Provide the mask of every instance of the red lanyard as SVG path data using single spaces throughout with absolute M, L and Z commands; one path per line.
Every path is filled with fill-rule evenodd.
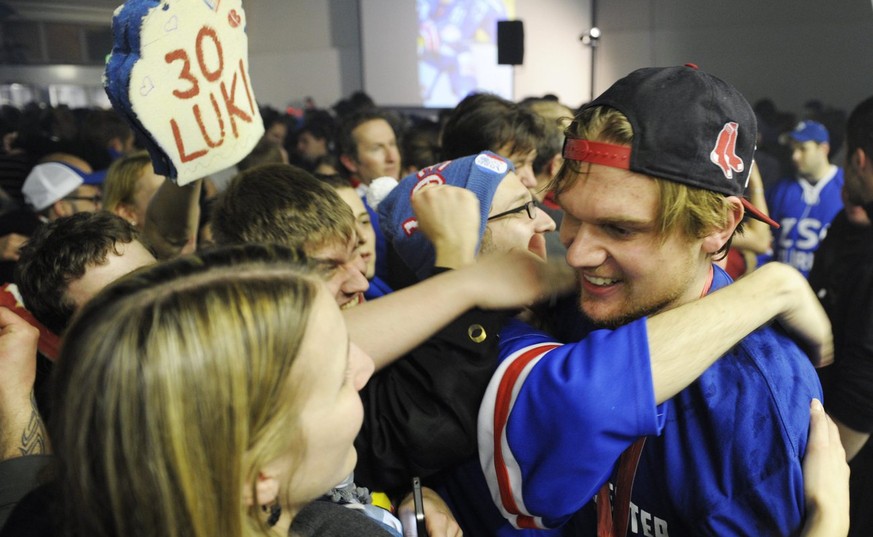
M 615 505 L 613 510 L 611 505 L 608 482 L 598 491 L 597 504 L 598 527 L 597 532 L 597 537 L 626 537 L 629 515 L 630 499 L 634 478 L 645 442 L 646 437 L 640 437 L 626 450 L 622 454 L 619 460 L 619 465 L 615 490 Z

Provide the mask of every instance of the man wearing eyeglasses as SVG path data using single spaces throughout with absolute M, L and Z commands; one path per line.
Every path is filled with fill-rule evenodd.
M 92 169 L 88 163 L 72 154 L 56 153 L 47 156 L 33 168 L 22 185 L 22 194 L 28 206 L 7 213 L 0 217 L 0 238 L 9 237 L 21 242 L 28 237 L 43 223 L 80 212 L 93 212 L 99 210 L 102 205 L 101 193 L 98 178 L 92 175 Z M 18 255 L 16 251 L 0 262 L 0 282 L 12 282 L 15 265 Z
M 421 279 L 430 276 L 435 266 L 456 268 L 474 262 L 477 255 L 509 251 L 513 249 L 527 249 L 545 260 L 546 252 L 544 233 L 555 230 L 555 224 L 545 211 L 539 210 L 529 190 L 522 182 L 511 161 L 488 150 L 478 154 L 431 166 L 406 178 L 379 206 L 380 220 L 383 231 L 404 263 Z
M 543 233 L 554 229 L 554 223 L 535 203 L 512 169 L 512 164 L 496 154 L 487 152 L 435 165 L 405 179 L 379 206 L 382 228 L 401 258 L 422 279 L 442 267 L 458 268 L 484 253 L 526 249 L 541 257 L 545 256 Z M 639 365 L 622 372 L 657 390 L 681 390 L 737 341 L 778 312 L 749 311 L 747 299 L 740 298 L 747 291 L 759 299 L 758 306 L 772 308 L 782 294 L 774 286 L 787 285 L 793 289 L 788 295 L 810 306 L 817 302 L 800 275 L 785 266 L 775 266 L 754 274 L 714 295 L 640 321 L 647 334 L 638 339 L 632 327 L 620 326 L 607 338 L 601 337 L 589 343 L 589 358 L 575 367 L 615 361 L 614 353 L 630 354 L 626 363 Z M 473 535 L 505 535 L 517 533 L 499 520 L 477 461 L 470 464 L 460 461 L 448 471 L 424 477 L 447 500 L 464 532 Z M 470 380 L 475 376 L 489 373 L 488 367 L 496 368 L 496 360 L 487 347 L 496 343 L 492 319 L 482 323 L 481 348 L 468 348 L 467 360 L 446 356 L 430 367 L 404 364 L 420 373 L 422 381 L 421 391 L 431 391 L 451 403 L 451 419 L 458 422 L 467 410 L 461 407 L 458 386 L 462 381 L 466 389 L 462 395 L 467 403 L 485 393 Z M 418 448 L 411 457 L 419 464 L 438 461 L 446 468 L 450 455 L 455 461 L 468 446 L 463 435 L 447 436 L 456 431 L 431 425 L 426 439 L 415 431 L 420 408 L 411 406 L 407 438 L 423 438 L 407 445 Z M 616 389 L 609 382 L 584 386 L 587 398 L 605 397 Z M 670 369 L 669 374 L 653 374 L 672 360 L 680 354 L 686 367 Z M 554 406 L 538 418 L 561 421 L 564 410 Z M 579 428 L 578 452 L 583 461 L 588 455 L 584 434 Z M 752 323 L 744 329 L 725 319 L 726 312 L 736 312 L 729 315 Z M 438 458 L 428 461 L 423 453 L 435 446 L 444 449 Z M 820 309 L 816 309 L 817 326 L 827 326 Z M 549 438 L 534 435 L 528 440 L 548 445 Z M 521 367 L 511 372 L 523 380 L 528 369 Z M 462 345 L 470 334 L 457 334 L 458 346 Z M 802 329 L 798 332 L 802 340 L 813 333 Z M 602 464 L 600 479 L 608 470 L 609 463 Z M 694 330 L 676 330 L 692 322 Z M 514 400 L 513 393 L 504 393 L 505 400 Z M 591 412 L 606 420 L 596 407 Z M 655 399 L 643 393 L 639 399 Z M 576 485 L 595 486 L 595 482 Z M 748 286 L 745 292 L 736 286 Z M 727 294 L 735 294 L 735 303 Z M 723 308 L 714 304 L 723 300 Z
M 92 179 L 90 166 L 80 158 L 66 154 L 55 154 L 50 156 L 32 170 L 25 180 L 22 190 L 26 203 L 37 213 L 42 221 L 52 221 L 58 218 L 82 212 L 95 212 L 103 206 L 100 186 Z

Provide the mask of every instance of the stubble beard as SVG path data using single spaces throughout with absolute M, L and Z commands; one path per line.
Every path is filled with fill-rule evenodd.
M 585 311 L 585 302 L 584 295 L 580 293 L 579 304 L 579 309 L 585 319 L 598 329 L 615 329 L 630 323 L 643 317 L 649 316 L 664 310 L 675 306 L 675 302 L 682 293 L 681 290 L 675 290 L 667 296 L 660 299 L 656 302 L 643 305 L 631 305 L 626 299 L 624 302 L 620 312 L 614 315 L 601 318 L 592 317 L 589 313 Z

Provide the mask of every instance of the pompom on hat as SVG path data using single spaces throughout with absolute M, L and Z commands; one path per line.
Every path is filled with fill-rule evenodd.
M 481 218 L 479 232 L 479 245 L 485 230 L 488 215 L 496 189 L 509 172 L 514 171 L 514 166 L 510 161 L 491 152 L 485 151 L 478 154 L 436 164 L 404 178 L 378 206 L 379 222 L 386 239 L 391 243 L 399 256 L 416 275 L 421 280 L 431 275 L 435 259 L 435 252 L 432 245 L 425 235 L 418 230 L 418 223 L 411 205 L 412 196 L 425 185 L 444 184 L 465 188 L 475 193 L 480 203 Z

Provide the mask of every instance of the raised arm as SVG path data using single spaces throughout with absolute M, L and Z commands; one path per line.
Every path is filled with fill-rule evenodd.
M 373 357 L 377 370 L 416 347 L 471 308 L 500 309 L 524 307 L 542 298 L 570 290 L 575 282 L 572 271 L 562 262 L 546 264 L 529 252 L 516 252 L 506 255 L 486 256 L 477 262 L 476 258 L 481 216 L 478 199 L 470 190 L 446 185 L 425 187 L 413 195 L 413 206 L 421 231 L 434 245 L 436 267 L 458 269 L 432 277 L 415 285 L 344 312 L 352 339 Z
M 829 320 L 805 278 L 790 266 L 779 263 L 769 263 L 738 281 L 701 299 L 650 317 L 647 323 L 650 356 L 656 401 L 660 403 L 670 398 L 691 383 L 717 359 L 752 331 L 773 320 L 777 320 L 807 352 L 815 366 L 820 367 L 833 362 L 833 337 Z
M 775 318 L 810 350 L 815 362 L 823 365 L 833 359 L 831 327 L 818 301 L 801 274 L 786 265 L 771 263 L 745 278 L 692 303 L 609 330 L 596 330 L 580 341 L 562 345 L 549 336 L 515 322 L 502 330 L 500 341 L 501 364 L 487 389 L 479 416 L 479 457 L 495 502 L 505 517 L 517 526 L 557 527 L 589 500 L 604 481 L 605 473 L 636 437 L 660 433 L 664 417 L 653 404 L 665 402 L 700 376 L 709 366 L 752 331 Z
M 460 315 L 473 308 L 500 309 L 522 307 L 547 297 L 569 291 L 576 282 L 572 272 L 563 262 L 545 263 L 530 252 L 511 252 L 481 258 L 474 264 L 437 275 L 417 284 L 343 312 L 349 330 L 350 338 L 373 358 L 377 369 L 404 355 L 443 328 Z
M 169 180 L 165 180 L 152 199 L 148 206 L 144 228 L 144 235 L 154 250 L 157 258 L 161 260 L 168 259 L 187 253 L 191 253 L 195 250 L 200 216 L 199 200 L 202 180 L 198 180 L 183 186 L 178 186 Z
M 36 407 L 33 395 L 33 388 L 36 372 L 36 356 L 39 331 L 10 310 L 0 307 L 0 461 L 27 455 L 47 453 L 48 449 L 44 425 Z

